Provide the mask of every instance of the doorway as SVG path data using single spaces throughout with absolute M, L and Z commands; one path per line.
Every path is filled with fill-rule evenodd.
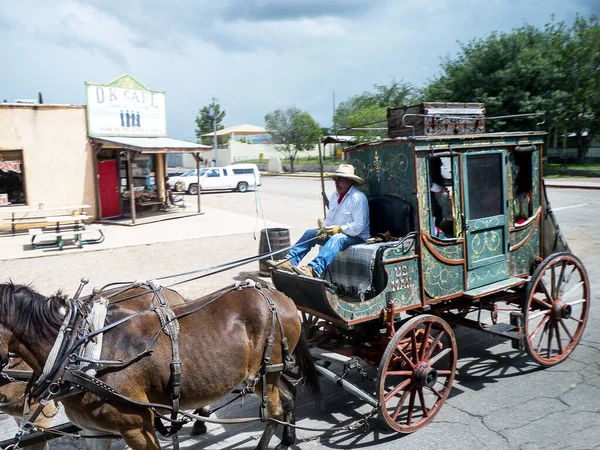
M 121 212 L 120 207 L 117 172 L 117 164 L 116 160 L 100 160 L 97 165 L 98 173 L 98 181 L 100 194 L 101 210 L 101 217 L 106 218 L 119 216 Z

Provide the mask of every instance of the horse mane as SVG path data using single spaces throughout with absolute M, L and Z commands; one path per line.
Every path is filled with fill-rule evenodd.
M 64 319 L 67 308 L 67 296 L 60 291 L 48 298 L 35 291 L 28 286 L 9 282 L 0 284 L 0 321 L 17 336 L 23 337 L 35 330 L 37 337 L 50 342 L 54 339 Z

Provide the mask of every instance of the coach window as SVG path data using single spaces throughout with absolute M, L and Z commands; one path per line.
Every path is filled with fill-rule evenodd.
M 22 151 L 2 151 L 0 154 L 0 207 L 8 205 L 21 205 L 26 203 L 23 172 Z
M 453 186 L 453 177 L 450 157 L 440 157 L 434 156 L 429 158 L 430 209 L 431 235 L 443 239 L 455 238 L 454 231 L 453 202 L 454 197 Z

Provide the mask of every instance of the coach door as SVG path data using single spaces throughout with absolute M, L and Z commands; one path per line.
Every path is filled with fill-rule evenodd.
M 468 152 L 463 155 L 463 172 L 465 215 L 464 222 L 467 257 L 467 289 L 473 289 L 508 278 L 508 220 L 507 215 L 505 150 L 494 150 L 485 152 Z

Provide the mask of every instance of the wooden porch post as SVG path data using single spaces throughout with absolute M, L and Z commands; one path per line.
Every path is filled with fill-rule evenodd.
M 98 164 L 98 154 L 102 148 L 102 144 L 92 144 L 93 168 L 94 178 L 95 182 L 94 184 L 96 200 L 95 209 L 95 220 L 99 220 L 101 217 L 101 197 L 99 185 Z M 117 172 L 118 174 L 118 167 Z
M 200 175 L 200 158 L 199 153 L 195 152 L 197 153 L 192 153 L 196 161 L 197 177 L 198 194 L 197 195 L 197 212 L 200 213 L 201 211 L 201 196 Z
M 130 197 L 130 208 L 132 220 L 132 224 L 135 225 L 136 220 L 135 199 L 135 195 L 131 163 L 131 151 L 128 149 L 126 149 L 127 155 L 127 171 L 129 187 Z

